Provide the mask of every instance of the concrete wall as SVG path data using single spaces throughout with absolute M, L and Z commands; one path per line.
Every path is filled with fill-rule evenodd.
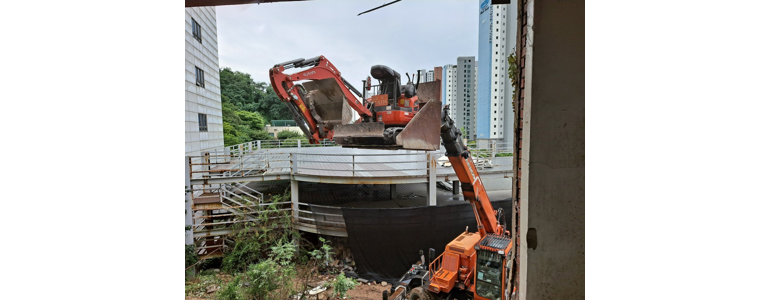
M 530 18 L 527 26 L 528 36 L 527 43 L 528 51 L 525 66 L 524 112 L 522 164 L 521 217 L 527 221 L 522 223 L 523 247 L 520 286 L 520 299 L 585 299 L 585 224 L 584 219 L 585 205 L 584 172 L 585 168 L 584 133 L 585 124 L 584 5 L 583 1 L 529 1 L 526 5 Z
M 185 8 L 185 86 L 186 90 L 185 97 L 185 149 L 186 155 L 199 155 L 202 150 L 224 147 L 219 70 L 216 15 L 214 7 L 195 7 L 193 8 Z M 207 114 L 208 131 L 199 131 L 198 113 Z M 202 37 L 200 42 L 193 37 L 192 24 L 193 19 L 200 24 Z M 202 69 L 204 73 L 205 87 L 196 85 L 196 78 L 195 67 Z

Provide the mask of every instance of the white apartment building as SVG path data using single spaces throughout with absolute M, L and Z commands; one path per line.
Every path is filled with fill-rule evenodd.
M 185 112 L 185 154 L 194 156 L 200 155 L 202 151 L 224 147 L 222 111 L 219 71 L 216 13 L 214 7 L 193 7 L 185 9 L 185 69 L 186 73 Z

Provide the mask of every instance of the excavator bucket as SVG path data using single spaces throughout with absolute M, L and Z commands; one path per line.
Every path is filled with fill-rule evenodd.
M 440 145 L 441 101 L 431 100 L 424 105 L 407 125 L 401 130 L 394 128 L 385 128 L 384 124 L 380 122 L 366 122 L 350 124 L 337 125 L 334 129 L 334 137 L 335 143 L 344 147 L 361 148 L 394 149 L 425 150 L 433 151 L 439 149 Z
M 342 91 L 334 78 L 326 78 L 328 79 L 314 80 L 302 83 L 302 85 L 307 92 L 306 96 L 308 101 L 313 104 L 315 112 L 324 123 L 331 124 L 330 129 L 333 125 L 350 123 L 352 116 L 352 111 L 346 100 Z
M 411 121 L 407 125 L 401 133 L 396 136 L 396 144 L 400 146 L 404 149 L 419 150 L 438 150 L 440 142 L 441 114 L 442 103 L 439 101 L 432 99 L 422 107 Z

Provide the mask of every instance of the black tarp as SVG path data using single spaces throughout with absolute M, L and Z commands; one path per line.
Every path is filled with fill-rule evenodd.
M 348 236 L 347 241 L 354 258 L 358 275 L 364 279 L 393 282 L 399 279 L 411 266 L 420 259 L 419 250 L 423 250 L 427 262 L 428 258 L 428 249 L 432 247 L 436 250 L 436 257 L 442 253 L 446 245 L 463 232 L 467 225 L 470 232 L 477 232 L 475 217 L 470 203 L 464 201 L 453 205 L 390 209 L 370 209 L 342 208 Z M 506 217 L 506 229 L 510 231 L 512 226 L 511 199 L 491 202 L 495 209 L 503 207 Z

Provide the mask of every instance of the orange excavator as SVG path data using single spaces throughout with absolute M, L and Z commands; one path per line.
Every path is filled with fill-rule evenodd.
M 503 210 L 494 210 L 469 152 L 462 139 L 462 134 L 449 115 L 449 106 L 441 107 L 441 100 L 433 99 L 423 102 L 415 96 L 417 87 L 410 78 L 405 86 L 400 85 L 400 74 L 385 66 L 379 65 L 371 67 L 371 76 L 379 81 L 379 85 L 372 86 L 370 78 L 365 81 L 364 91 L 375 88 L 372 96 L 367 98 L 341 77 L 339 71 L 322 56 L 307 60 L 299 59 L 275 65 L 270 71 L 271 84 L 276 92 L 286 103 L 312 143 L 324 139 L 332 139 L 342 147 L 423 150 L 438 150 L 440 141 L 460 182 L 464 199 L 471 204 L 477 224 L 477 232 L 465 231 L 447 245 L 440 257 L 435 257 L 435 249 L 429 249 L 429 260 L 426 264 L 421 250 L 421 260 L 412 266 L 389 291 L 383 291 L 383 300 L 445 300 L 480 299 L 495 300 L 510 299 L 511 289 L 506 286 L 509 271 L 513 267 L 511 233 L 506 229 Z M 362 117 L 355 122 L 335 110 L 349 107 Z M 287 68 L 312 67 L 291 75 L 283 74 Z M 353 94 L 363 98 L 360 103 Z
M 446 245 L 443 254 L 435 258 L 435 249 L 429 249 L 429 265 L 423 260 L 413 265 L 389 291 L 383 291 L 383 299 L 436 300 L 486 299 L 491 300 L 511 299 L 505 295 L 512 292 L 506 285 L 509 271 L 513 267 L 512 250 L 513 246 L 510 231 L 506 230 L 504 213 L 502 209 L 494 210 L 471 157 L 461 138 L 461 132 L 449 116 L 449 107 L 445 106 L 442 111 L 440 126 L 440 134 L 446 153 L 460 182 L 464 199 L 471 204 L 476 219 L 477 231 L 469 233 L 468 229 Z
M 401 85 L 401 74 L 386 66 L 376 65 L 371 68 L 371 76 L 366 81 L 363 95 L 345 79 L 341 75 L 340 71 L 324 56 L 318 56 L 310 59 L 301 58 L 274 65 L 269 72 L 272 87 L 280 99 L 286 103 L 296 122 L 311 143 L 318 143 L 323 140 L 333 140 L 338 144 L 362 148 L 435 150 L 439 148 L 438 129 L 427 131 L 423 128 L 438 128 L 438 119 L 440 115 L 440 103 L 425 107 L 426 103 L 420 103 L 417 98 L 417 90 L 419 86 L 419 73 L 416 85 L 411 78 L 406 85 Z M 285 71 L 294 68 L 307 68 L 292 74 L 286 74 Z M 372 96 L 367 98 L 366 91 L 374 88 L 376 92 Z M 379 81 L 378 85 L 371 85 L 371 77 Z M 361 117 L 354 121 L 352 110 Z

